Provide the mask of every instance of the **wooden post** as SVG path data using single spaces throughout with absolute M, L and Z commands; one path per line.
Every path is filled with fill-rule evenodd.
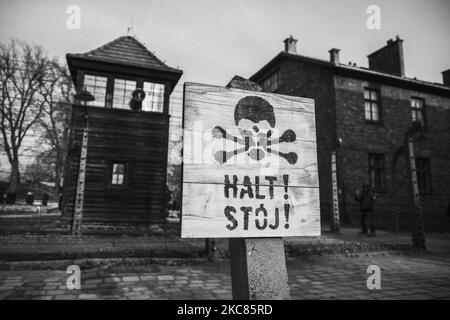
M 88 118 L 86 108 L 86 104 L 85 102 L 84 111 L 84 126 L 82 140 L 81 150 L 79 162 L 79 169 L 76 190 L 76 194 L 74 212 L 72 222 L 72 235 L 77 236 L 81 236 L 81 228 L 83 213 L 84 198 L 85 188 L 85 177 L 87 162 L 88 133 Z
M 336 151 L 332 151 L 331 156 L 331 160 L 332 182 L 332 188 L 333 210 L 333 220 L 331 226 L 331 231 L 334 232 L 339 232 L 340 226 L 339 200 L 337 176 L 337 168 Z
M 213 261 L 215 258 L 216 244 L 215 239 L 206 238 L 205 241 L 205 254 L 209 261 Z
M 229 238 L 229 244 L 233 299 L 238 300 L 277 300 L 290 299 L 290 291 L 288 285 L 287 269 L 285 259 L 284 244 L 282 238 Z
M 411 176 L 412 187 L 413 193 L 416 223 L 416 227 L 413 233 L 413 245 L 418 248 L 425 249 L 426 247 L 424 231 L 423 211 L 420 202 L 420 198 L 418 186 L 416 165 L 415 160 L 414 150 L 413 135 L 408 136 L 408 146 L 409 164 Z
M 290 299 L 290 293 L 288 282 L 284 244 L 282 238 L 229 238 L 229 245 L 232 285 L 232 294 L 234 300 L 275 300 Z M 227 86 L 228 87 L 254 91 L 262 91 L 261 87 L 255 83 L 238 76 L 235 76 Z

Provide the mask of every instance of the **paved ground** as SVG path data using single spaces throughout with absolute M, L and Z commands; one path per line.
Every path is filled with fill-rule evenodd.
M 138 266 L 115 266 L 107 268 L 96 268 L 82 271 L 82 290 L 68 290 L 66 286 L 67 275 L 64 270 L 32 271 L 0 271 L 0 299 L 231 299 L 231 288 L 228 261 L 187 266 L 168 266 L 160 265 Z M 293 258 L 288 260 L 288 270 L 292 299 L 450 299 L 450 254 L 423 254 L 421 255 L 365 255 L 358 257 L 332 256 L 308 258 Z M 367 277 L 366 268 L 374 264 L 381 268 L 381 290 L 368 290 L 366 284 Z
M 143 264 L 142 257 L 162 258 L 171 261 L 196 262 L 202 255 L 204 240 L 180 240 L 177 235 L 128 237 L 106 236 L 84 236 L 80 238 L 56 234 L 8 235 L 2 234 L 0 238 L 0 300 L 5 299 L 231 299 L 231 289 L 229 263 L 226 259 L 213 263 L 203 261 L 192 265 Z M 450 234 L 427 234 L 427 247 L 429 252 L 425 254 L 413 254 L 410 235 L 379 231 L 374 239 L 360 235 L 355 228 L 343 228 L 340 234 L 325 232 L 319 237 L 293 237 L 284 239 L 288 262 L 288 272 L 292 299 L 450 299 Z M 85 259 L 80 264 L 82 268 L 82 290 L 68 290 L 66 284 L 68 275 L 65 271 L 72 259 Z M 368 290 L 366 284 L 367 276 L 366 270 L 369 265 L 378 265 L 381 269 L 381 290 Z M 217 240 L 218 257 L 227 257 L 227 240 Z M 91 259 L 104 258 L 109 262 L 106 266 L 93 267 Z M 20 270 L 16 267 L 24 266 L 25 270 Z M 382 251 L 384 255 L 373 253 Z M 124 257 L 127 264 L 122 263 Z
M 129 258 L 133 257 L 174 258 L 197 258 L 202 256 L 205 245 L 204 239 L 180 239 L 178 235 L 172 234 L 167 235 L 139 236 L 85 235 L 80 238 L 64 235 L 49 234 L 45 235 L 37 234 L 0 234 L 0 261 L 13 261 L 36 260 L 57 260 L 91 258 Z M 321 237 L 292 237 L 284 238 L 286 252 L 289 257 L 323 254 L 348 254 L 381 251 L 405 251 L 411 248 L 411 235 L 407 233 L 396 233 L 381 231 L 373 238 L 358 234 L 358 228 L 342 228 L 340 234 L 331 234 L 328 228 L 324 228 Z M 441 234 L 427 234 L 427 247 L 432 252 L 450 252 L 450 232 Z M 228 243 L 226 239 L 217 239 L 216 244 L 218 257 L 224 257 L 228 256 Z

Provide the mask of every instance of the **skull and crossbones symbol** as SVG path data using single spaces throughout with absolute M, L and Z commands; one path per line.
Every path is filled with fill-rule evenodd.
M 291 143 L 296 141 L 296 133 L 290 129 L 286 130 L 280 137 L 274 136 L 276 119 L 272 105 L 262 98 L 257 96 L 247 96 L 239 100 L 235 108 L 234 115 L 235 124 L 239 132 L 240 136 L 234 136 L 218 125 L 212 129 L 212 134 L 215 139 L 224 139 L 232 141 L 240 147 L 232 151 L 221 150 L 217 151 L 214 156 L 216 160 L 219 164 L 224 164 L 234 156 L 245 152 L 251 159 L 258 161 L 262 160 L 269 154 L 273 154 L 283 158 L 289 163 L 293 165 L 297 162 L 298 157 L 295 152 L 284 153 L 277 150 L 272 149 L 272 146 L 282 143 Z

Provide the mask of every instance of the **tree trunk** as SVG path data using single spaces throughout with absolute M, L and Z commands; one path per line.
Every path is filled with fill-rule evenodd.
M 55 176 L 55 191 L 58 198 L 62 190 L 61 180 L 64 175 L 66 162 L 66 155 L 68 147 L 69 141 L 69 132 L 70 122 L 67 118 L 64 124 L 64 127 L 60 141 L 56 149 L 56 153 Z
M 61 186 L 60 184 L 62 172 L 63 162 L 61 152 L 58 151 L 56 156 L 55 171 L 55 192 L 57 197 L 59 197 Z
M 7 192 L 11 193 L 15 193 L 16 192 L 20 182 L 20 178 L 19 163 L 18 158 L 16 158 L 10 163 L 11 165 L 11 170 L 8 188 L 7 187 Z

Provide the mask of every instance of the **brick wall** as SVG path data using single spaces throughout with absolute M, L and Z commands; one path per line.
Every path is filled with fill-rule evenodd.
M 426 231 L 450 231 L 450 219 L 445 215 L 450 196 L 450 98 L 383 84 L 370 82 L 335 74 L 333 66 L 322 63 L 312 63 L 304 59 L 277 59 L 253 80 L 260 82 L 275 71 L 280 70 L 281 86 L 275 93 L 311 98 L 315 100 L 316 113 L 321 211 L 322 223 L 330 223 L 332 194 L 331 175 L 331 151 L 337 148 L 337 138 L 341 138 L 344 144 L 337 149 L 338 179 L 340 194 L 341 224 L 358 226 L 360 222 L 359 204 L 354 199 L 354 193 L 364 182 L 369 183 L 368 153 L 383 153 L 385 158 L 385 190 L 379 194 L 376 204 L 377 224 L 379 228 L 402 231 L 410 231 L 416 219 L 412 213 L 412 193 L 409 173 L 407 169 L 405 155 L 400 156 L 394 172 L 392 164 L 395 150 L 402 145 L 405 133 L 412 123 L 410 105 L 411 96 L 425 99 L 428 130 L 420 141 L 416 143 L 416 156 L 430 159 L 433 189 L 431 193 L 420 195 L 425 214 Z M 370 87 L 379 90 L 381 95 L 382 125 L 366 123 L 364 117 L 364 87 Z
M 450 199 L 450 143 L 450 99 L 421 92 L 338 76 L 334 79 L 336 94 L 337 135 L 343 139 L 344 143 L 338 153 L 340 185 L 345 195 L 344 214 L 350 223 L 355 224 L 359 223 L 359 213 L 358 206 L 354 199 L 354 193 L 356 189 L 361 188 L 362 182 L 369 182 L 368 153 L 381 153 L 385 154 L 386 172 L 386 189 L 379 194 L 376 204 L 377 224 L 383 228 L 402 230 L 410 230 L 411 224 L 415 222 L 412 212 L 412 196 L 411 185 L 404 155 L 398 160 L 396 173 L 392 172 L 392 160 L 396 148 L 402 145 L 405 133 L 412 123 L 411 117 L 410 102 L 411 97 L 423 98 L 426 104 L 427 128 L 423 138 L 416 145 L 416 156 L 430 159 L 432 179 L 432 193 L 420 194 L 425 214 L 426 231 L 439 231 L 450 230 L 450 226 L 446 212 L 447 206 Z M 381 99 L 382 125 L 366 123 L 364 119 L 364 87 L 380 89 Z

